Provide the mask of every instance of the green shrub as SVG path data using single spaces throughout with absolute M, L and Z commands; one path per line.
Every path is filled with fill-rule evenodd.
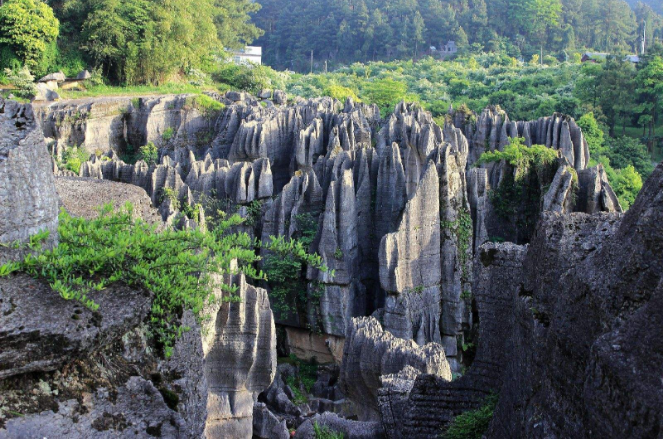
M 225 109 L 225 105 L 207 95 L 203 94 L 198 94 L 194 96 L 187 97 L 185 105 L 190 108 L 196 108 L 202 113 L 207 116 L 211 116 L 216 113 Z
M 316 420 L 313 424 L 314 429 L 315 439 L 343 439 L 345 435 L 341 432 L 335 431 L 325 425 L 319 425 Z
M 504 160 L 518 170 L 516 178 L 527 173 L 532 166 L 538 167 L 551 164 L 558 158 L 558 152 L 552 148 L 548 148 L 542 145 L 533 145 L 530 147 L 525 146 L 523 138 L 511 138 L 509 144 L 505 146 L 503 151 L 486 151 L 479 157 L 478 164 L 493 162 L 497 162 Z
M 31 67 L 36 67 L 43 54 L 47 49 L 48 44 L 55 41 L 59 33 L 59 22 L 55 17 L 52 9 L 47 3 L 36 0 L 7 0 L 0 7 L 0 44 L 10 46 L 15 54 L 24 62 Z
M 174 129 L 171 127 L 167 127 L 162 134 L 162 139 L 167 142 L 173 138 L 174 134 Z
M 150 166 L 158 164 L 158 150 L 156 146 L 153 142 L 148 142 L 148 144 L 143 146 L 139 148 L 139 159 L 144 161 Z
M 320 257 L 306 254 L 301 244 L 274 237 L 265 245 L 245 234 L 229 233 L 231 227 L 241 224 L 243 220 L 238 215 L 225 220 L 212 232 L 197 230 L 167 230 L 156 232 L 156 227 L 134 218 L 132 205 L 128 204 L 115 211 L 111 205 L 103 207 L 98 218 L 91 220 L 71 217 L 64 210 L 59 217 L 59 246 L 35 256 L 29 254 L 22 262 L 9 265 L 0 270 L 3 276 L 18 270 L 47 280 L 53 289 L 65 299 L 79 301 L 90 309 L 103 313 L 94 299 L 96 294 L 115 282 L 122 282 L 130 286 L 146 288 L 154 294 L 149 323 L 152 334 L 163 348 L 165 356 L 170 356 L 175 339 L 188 329 L 180 325 L 179 317 L 183 310 L 191 310 L 200 318 L 204 318 L 203 309 L 212 298 L 213 289 L 217 287 L 226 292 L 224 300 L 234 301 L 236 288 L 221 283 L 212 275 L 233 272 L 233 263 L 250 279 L 265 279 L 264 274 L 253 267 L 259 258 L 254 251 L 258 246 L 301 260 L 325 270 Z
M 66 147 L 62 155 L 62 159 L 58 162 L 58 166 L 65 169 L 72 171 L 78 175 L 82 164 L 89 159 L 90 155 L 82 146 L 80 147 L 75 146 L 71 147 Z
M 13 71 L 9 69 L 5 69 L 5 74 L 8 80 L 15 88 L 12 93 L 21 98 L 28 99 L 32 98 L 36 93 L 37 89 L 34 83 L 34 78 L 27 66 L 23 66 L 19 71 Z
M 356 102 L 360 101 L 356 93 L 350 88 L 335 84 L 331 84 L 324 89 L 323 94 L 324 96 L 328 96 L 338 100 L 342 102 L 346 102 L 347 98 L 352 98 Z
M 478 409 L 465 412 L 455 417 L 446 431 L 440 436 L 444 439 L 481 439 L 487 430 L 493 417 L 494 410 L 497 404 L 498 396 L 493 394 L 487 397 L 483 406 Z

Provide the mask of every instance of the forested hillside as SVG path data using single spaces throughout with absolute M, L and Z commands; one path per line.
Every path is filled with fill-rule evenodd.
M 634 52 L 639 45 L 643 22 L 647 21 L 647 39 L 650 43 L 661 37 L 663 30 L 661 18 L 647 5 L 639 2 L 631 7 L 623 0 L 358 0 L 261 0 L 263 7 L 256 15 L 255 21 L 266 33 L 256 43 L 264 47 L 266 62 L 278 69 L 288 68 L 297 71 L 309 71 L 311 50 L 314 58 L 314 70 L 323 70 L 326 60 L 328 68 L 349 62 L 417 58 L 433 46 L 439 49 L 449 40 L 454 40 L 461 50 L 477 52 L 486 51 L 504 51 L 511 56 L 528 60 L 536 52 L 554 56 L 561 60 L 572 56 L 571 51 L 583 49 L 616 52 Z

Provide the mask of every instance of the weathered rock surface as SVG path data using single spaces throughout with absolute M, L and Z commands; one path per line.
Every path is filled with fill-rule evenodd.
M 43 230 L 51 232 L 45 247 L 50 246 L 57 242 L 58 204 L 51 167 L 51 160 L 46 149 L 43 136 L 30 104 L 20 104 L 14 101 L 6 101 L 0 97 L 0 164 L 0 265 L 12 259 L 17 259 L 24 255 L 25 250 L 12 248 L 15 241 L 25 243 L 29 237 Z
M 71 177 L 56 177 L 55 186 L 60 199 L 60 204 L 70 215 L 90 219 L 96 218 L 98 214 L 98 208 L 111 202 L 115 208 L 123 207 L 127 202 L 133 205 L 135 216 L 151 224 L 161 224 L 162 220 L 145 191 L 141 188 L 134 185 L 94 179 Z
M 2 311 L 0 322 L 0 378 L 29 372 L 54 370 L 75 358 L 90 354 L 120 337 L 141 322 L 149 312 L 151 301 L 150 295 L 145 292 L 119 284 L 110 285 L 105 291 L 88 295 L 100 306 L 100 312 L 93 312 L 77 302 L 64 300 L 45 281 L 33 279 L 23 274 L 0 277 L 0 307 Z
M 294 437 L 297 439 L 315 439 L 316 437 L 314 426 L 315 422 L 320 427 L 325 427 L 332 431 L 343 434 L 343 437 L 349 439 L 380 439 L 384 437 L 384 433 L 382 427 L 379 422 L 363 422 L 344 419 L 339 417 L 333 413 L 326 413 L 321 415 L 317 415 L 303 423 L 297 430 Z
M 122 437 L 149 438 L 155 437 L 172 438 L 187 437 L 182 434 L 182 417 L 166 405 L 162 396 L 150 381 L 134 376 L 124 385 L 118 388 L 116 394 L 110 394 L 109 389 L 102 388 L 93 393 L 85 393 L 81 402 L 74 399 L 59 404 L 57 412 L 46 411 L 36 415 L 31 415 L 10 419 L 4 429 L 0 427 L 0 438 L 13 439 L 26 439 L 38 437 L 56 437 L 78 439 L 106 439 Z
M 89 153 L 113 151 L 117 153 L 124 152 L 129 144 L 136 149 L 150 142 L 160 145 L 189 145 L 193 147 L 200 145 L 207 147 L 207 132 L 214 127 L 215 119 L 210 119 L 192 104 L 193 95 L 168 95 L 132 98 L 128 97 L 110 97 L 60 101 L 55 103 L 36 106 L 35 111 L 43 129 L 44 136 L 55 139 L 57 151 L 61 151 L 66 146 L 83 146 Z
M 164 373 L 182 376 L 175 382 L 182 390 L 179 410 L 185 420 L 187 434 L 193 437 L 204 435 L 208 437 L 251 438 L 253 433 L 253 409 L 259 393 L 268 388 L 274 378 L 276 370 L 276 337 L 273 318 L 266 290 L 249 286 L 243 276 L 236 276 L 229 280 L 239 287 L 236 293 L 241 300 L 237 302 L 223 302 L 210 305 L 204 312 L 209 317 L 199 325 L 189 311 L 184 314 L 184 324 L 193 329 L 182 336 L 176 344 L 172 358 L 163 368 Z M 225 293 L 217 291 L 217 300 Z
M 547 215 L 539 226 L 528 253 L 523 284 L 528 297 L 521 299 L 514 311 L 518 323 L 508 342 L 508 354 L 515 359 L 508 364 L 507 375 L 490 433 L 494 437 L 594 437 L 657 437 L 662 427 L 663 385 L 659 379 L 663 347 L 657 336 L 663 328 L 663 289 L 661 283 L 663 272 L 663 231 L 660 226 L 663 210 L 663 165 L 659 164 L 628 213 L 623 218 L 613 215 Z
M 356 318 L 352 320 L 352 326 L 348 328 L 340 377 L 341 391 L 357 405 L 359 420 L 374 421 L 379 419 L 377 394 L 381 385 L 380 376 L 397 373 L 408 365 L 421 373 L 433 374 L 443 380 L 451 380 L 451 371 L 442 346 L 434 343 L 420 347 L 411 340 L 400 339 L 383 330 L 379 322 L 370 316 L 369 318 Z

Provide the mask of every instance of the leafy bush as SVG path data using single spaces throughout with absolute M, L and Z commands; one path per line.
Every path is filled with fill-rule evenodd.
M 90 155 L 83 147 L 74 146 L 72 147 L 66 147 L 62 155 L 62 159 L 58 162 L 58 166 L 73 172 L 79 174 L 82 163 L 89 159 Z
M 139 160 L 143 160 L 145 162 L 150 166 L 154 165 L 158 163 L 158 150 L 156 146 L 153 142 L 148 142 L 148 144 L 143 146 L 139 148 Z
M 342 102 L 346 102 L 347 98 L 352 98 L 356 102 L 360 101 L 355 92 L 350 88 L 335 84 L 332 84 L 324 89 L 323 94 L 324 96 L 328 96 L 338 100 Z
M 93 310 L 99 310 L 93 296 L 115 282 L 150 290 L 154 295 L 150 318 L 150 328 L 167 357 L 171 354 L 174 341 L 186 328 L 181 326 L 179 320 L 182 310 L 191 310 L 200 318 L 205 318 L 201 311 L 212 298 L 214 288 L 221 288 L 226 294 L 223 300 L 236 301 L 235 287 L 223 284 L 216 275 L 241 271 L 250 279 L 265 279 L 264 275 L 252 266 L 259 259 L 254 249 L 261 245 L 272 251 L 291 255 L 326 270 L 318 256 L 307 255 L 300 243 L 272 238 L 268 244 L 262 244 L 245 234 L 229 233 L 230 228 L 242 223 L 242 219 L 236 215 L 222 222 L 216 230 L 209 232 L 198 230 L 170 230 L 156 232 L 154 227 L 134 217 L 132 205 L 128 204 L 117 210 L 110 205 L 102 207 L 99 218 L 92 220 L 71 217 L 64 210 L 59 217 L 59 246 L 36 256 L 29 255 L 22 261 L 0 270 L 5 275 L 17 270 L 46 279 L 54 290 L 67 300 L 76 300 Z M 238 269 L 231 268 L 236 261 Z
M 407 85 L 401 82 L 396 81 L 390 78 L 365 83 L 360 93 L 362 98 L 369 103 L 376 104 L 380 108 L 381 114 L 385 117 L 390 114 L 398 103 L 405 99 L 407 92 Z
M 162 134 L 162 139 L 167 142 L 172 139 L 174 135 L 174 131 L 173 127 L 167 127 Z
M 198 109 L 202 113 L 207 116 L 211 116 L 215 113 L 221 111 L 226 108 L 224 104 L 214 99 L 207 95 L 203 94 L 198 94 L 194 96 L 187 97 L 185 104 L 188 107 Z
M 492 419 L 494 411 L 498 401 L 498 396 L 493 394 L 487 397 L 483 406 L 478 409 L 465 412 L 455 417 L 446 431 L 442 435 L 442 439 L 481 439 L 488 428 Z
M 517 174 L 522 175 L 528 171 L 533 166 L 538 167 L 551 164 L 558 156 L 558 152 L 552 148 L 548 148 L 542 145 L 533 145 L 530 147 L 525 146 L 523 138 L 513 138 L 508 145 L 505 146 L 503 151 L 489 151 L 482 153 L 477 163 L 482 163 L 497 162 L 504 160 L 512 166 L 518 169 Z
M 21 69 L 15 72 L 9 69 L 5 69 L 5 74 L 8 81 L 14 85 L 15 89 L 13 92 L 16 96 L 26 99 L 32 98 L 36 93 L 36 87 L 34 83 L 34 77 L 25 65 Z
M 36 0 L 7 0 L 0 7 L 0 43 L 11 47 L 18 57 L 29 66 L 35 67 L 47 47 L 48 43 L 55 41 L 59 33 L 59 22 L 55 17 L 50 6 L 44 2 Z

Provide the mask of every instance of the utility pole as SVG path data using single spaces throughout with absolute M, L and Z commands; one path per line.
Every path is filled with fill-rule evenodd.
M 540 47 L 540 65 L 543 65 L 543 53 L 542 44 Z
M 311 50 L 310 61 L 310 72 L 312 75 L 313 67 L 313 50 Z
M 645 54 L 646 42 L 646 21 L 643 20 L 643 28 L 642 43 L 641 54 L 643 55 Z

